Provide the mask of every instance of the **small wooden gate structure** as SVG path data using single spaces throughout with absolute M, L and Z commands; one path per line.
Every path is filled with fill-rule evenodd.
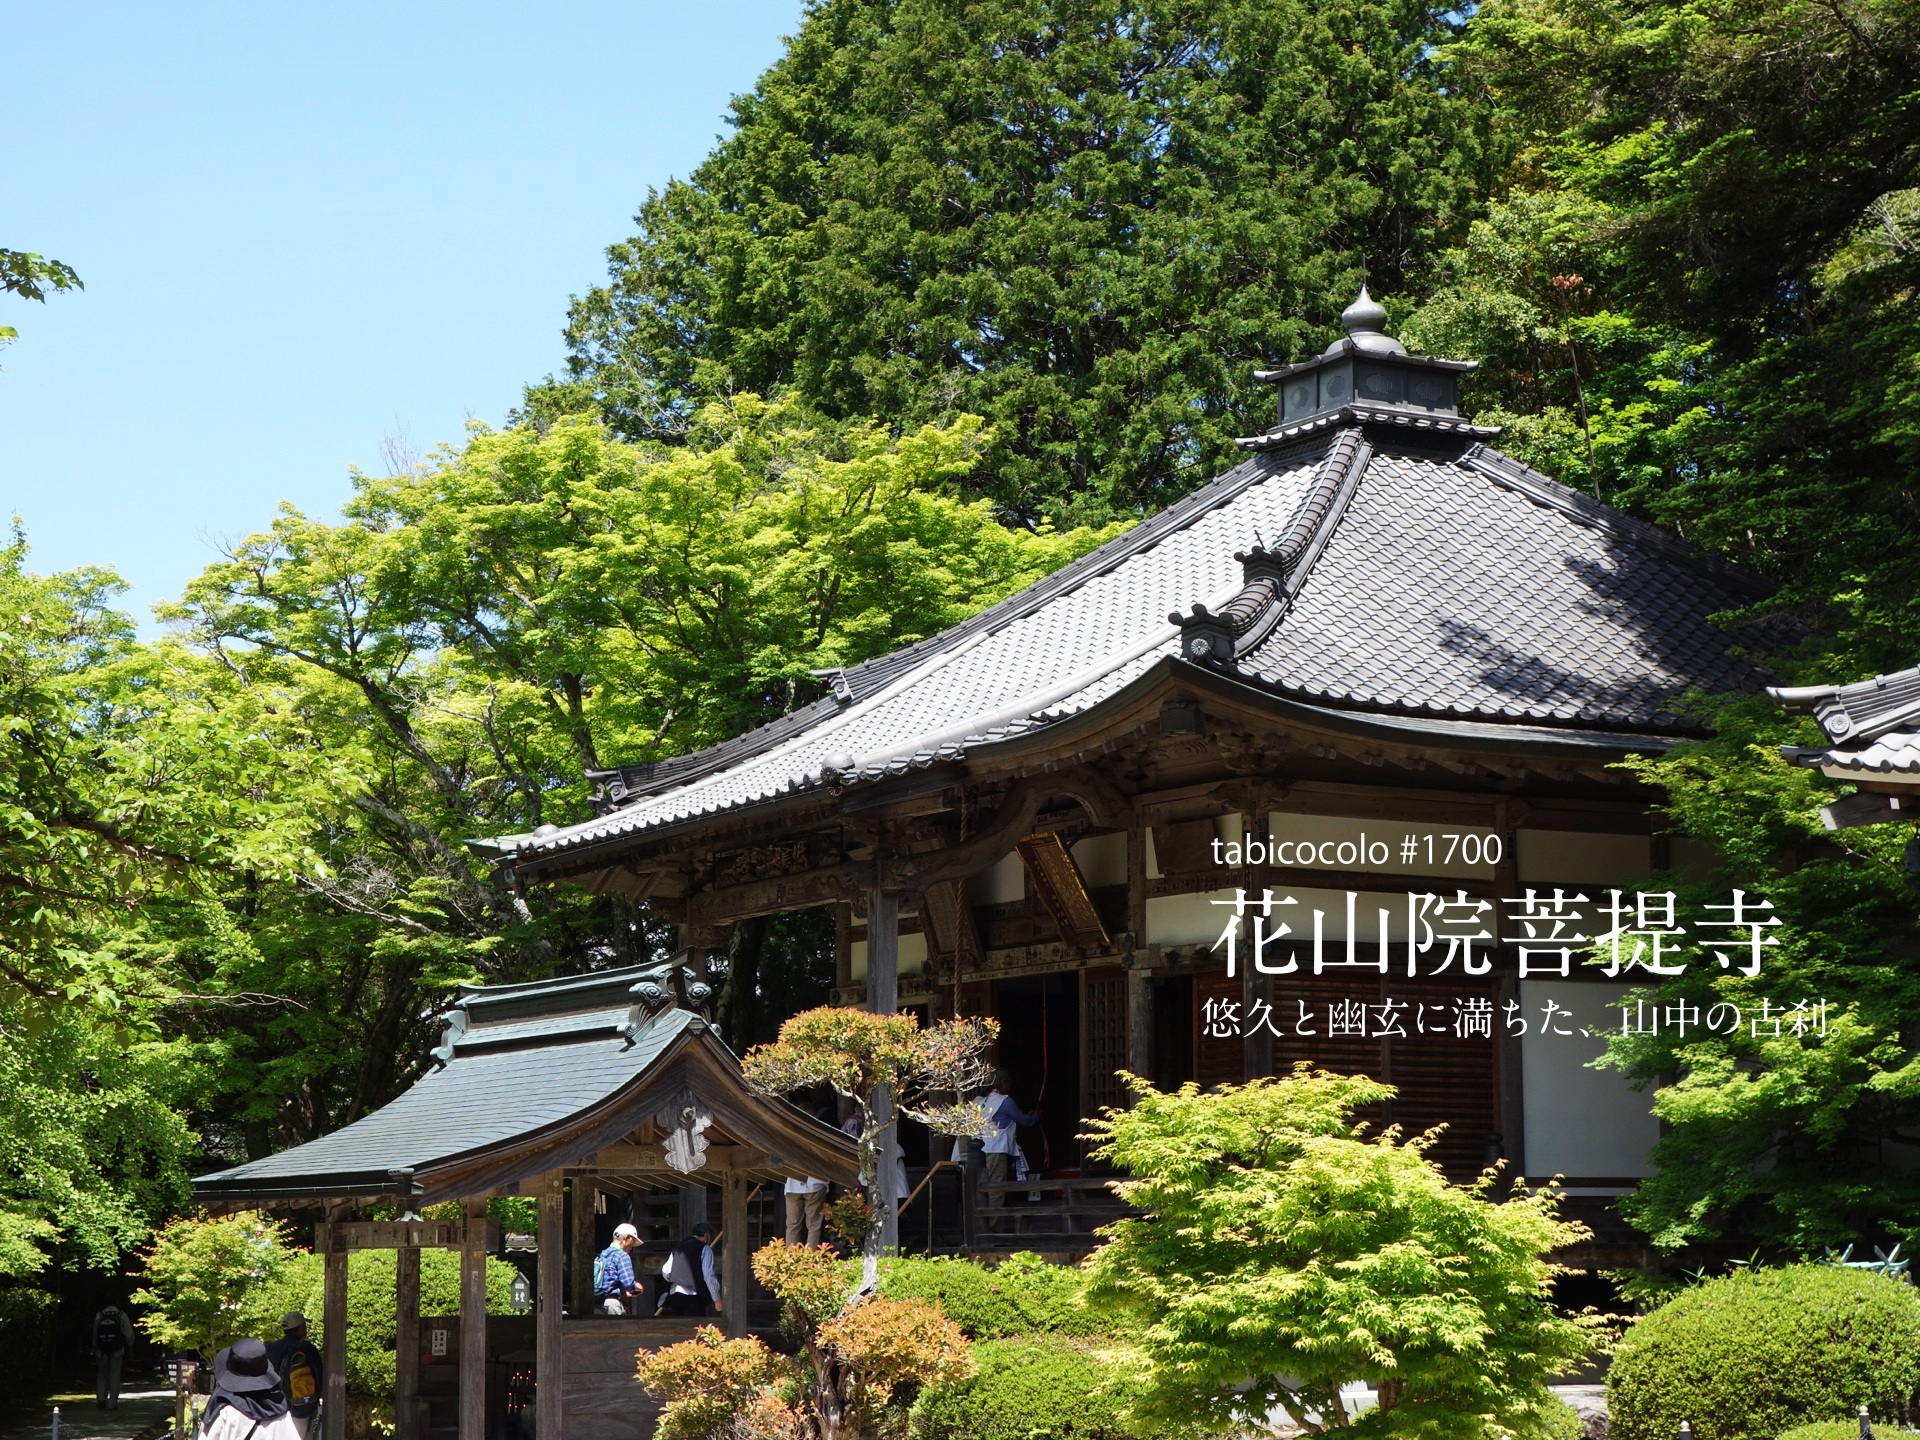
M 738 1063 L 702 1014 L 709 987 L 684 966 L 674 963 L 517 985 L 461 988 L 429 1073 L 390 1105 L 322 1139 L 194 1181 L 195 1198 L 213 1210 L 324 1208 L 315 1246 L 325 1256 L 323 1356 L 326 1440 L 344 1440 L 348 1253 L 379 1247 L 397 1252 L 397 1440 L 427 1440 L 419 1389 L 419 1255 L 422 1248 L 453 1248 L 461 1254 L 458 1440 L 486 1440 L 486 1257 L 499 1249 L 499 1227 L 486 1216 L 489 1197 L 518 1194 L 539 1200 L 534 1324 L 535 1420 L 539 1440 L 562 1440 L 571 1419 L 598 1439 L 647 1434 L 653 1411 L 632 1382 L 633 1353 L 687 1337 L 694 1322 L 590 1315 L 594 1193 L 681 1189 L 703 1207 L 707 1186 L 722 1194 L 720 1266 L 727 1333 L 746 1334 L 749 1271 L 748 1204 L 752 1187 L 810 1175 L 849 1185 L 857 1182 L 856 1145 L 835 1128 L 747 1085 Z M 422 1220 L 421 1206 L 462 1201 L 461 1219 Z M 399 1219 L 349 1219 L 353 1206 L 395 1206 Z M 574 1304 L 564 1305 L 569 1251 Z M 574 1224 L 565 1223 L 570 1189 Z

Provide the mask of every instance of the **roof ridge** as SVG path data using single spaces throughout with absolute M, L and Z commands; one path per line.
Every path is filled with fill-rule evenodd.
M 1765 598 L 1777 588 L 1766 580 L 1703 549 L 1668 530 L 1590 498 L 1480 441 L 1467 446 L 1461 461 L 1497 483 L 1575 520 L 1652 550 L 1716 579 L 1730 582 L 1759 599 Z
M 1206 513 L 1228 502 L 1278 467 L 1307 455 L 1332 448 L 1323 436 L 1314 436 L 1246 460 L 1111 540 L 956 625 L 896 650 L 841 669 L 848 697 L 828 696 L 714 745 L 652 763 L 660 767 L 639 784 L 627 784 L 624 772 L 641 767 L 620 767 L 601 773 L 622 776 L 608 787 L 616 809 L 665 793 L 777 749 L 891 687 L 902 673 L 910 673 L 922 663 L 977 636 L 987 636 L 1137 556 Z M 874 688 L 862 691 L 861 677 L 871 680 Z

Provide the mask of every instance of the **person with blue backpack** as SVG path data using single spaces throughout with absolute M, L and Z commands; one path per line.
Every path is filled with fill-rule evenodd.
M 634 1274 L 630 1252 L 639 1242 L 638 1232 L 632 1224 L 623 1223 L 615 1227 L 612 1243 L 595 1258 L 593 1280 L 595 1302 L 600 1313 L 615 1316 L 629 1316 L 628 1301 L 642 1293 Z

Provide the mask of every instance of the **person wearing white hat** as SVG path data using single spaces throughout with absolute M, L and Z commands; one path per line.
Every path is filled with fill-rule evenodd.
M 634 1274 L 630 1252 L 639 1242 L 638 1232 L 632 1224 L 617 1224 L 611 1244 L 596 1257 L 594 1265 L 594 1295 L 596 1304 L 601 1313 L 613 1316 L 627 1316 L 630 1312 L 627 1302 L 643 1293 Z

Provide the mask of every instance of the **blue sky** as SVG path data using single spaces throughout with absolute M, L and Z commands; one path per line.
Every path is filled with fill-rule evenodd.
M 629 3 L 263 6 L 69 4 L 40 8 L 0 90 L 0 130 L 13 136 L 0 203 L 0 244 L 68 261 L 87 287 L 36 305 L 0 296 L 0 320 L 21 332 L 0 354 L 0 505 L 25 521 L 37 571 L 104 563 L 129 580 L 134 612 L 175 596 L 224 541 L 267 526 L 282 499 L 329 517 L 349 493 L 348 465 L 383 470 L 382 439 L 395 434 L 420 451 L 461 436 L 467 416 L 499 423 L 525 383 L 561 366 L 565 302 L 604 276 L 603 248 L 626 234 L 645 190 L 691 170 L 723 130 L 726 100 L 751 85 L 799 22 L 802 0 L 730 0 L 724 5 Z

